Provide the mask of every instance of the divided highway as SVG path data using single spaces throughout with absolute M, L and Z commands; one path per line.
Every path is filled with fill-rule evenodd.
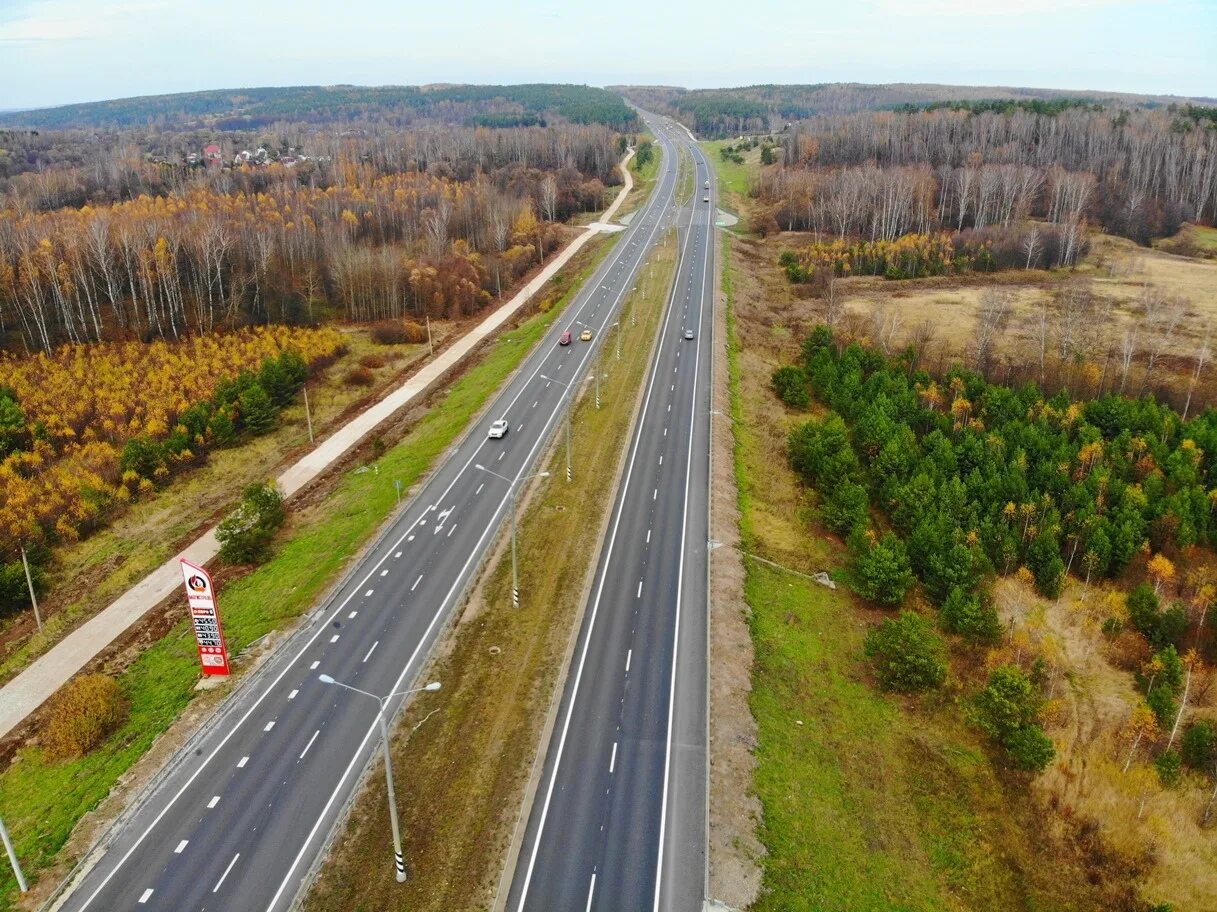
M 673 141 L 690 148 L 696 168 L 692 205 L 682 212 L 683 239 L 678 274 L 617 500 L 515 872 L 508 903 L 510 911 L 597 910 L 604 912 L 693 912 L 702 908 L 705 887 L 706 729 L 708 602 L 707 583 L 710 387 L 715 276 L 712 251 L 714 218 L 712 173 L 701 151 L 679 128 L 668 128 Z
M 487 411 L 451 452 L 337 591 L 250 680 L 243 682 L 209 725 L 177 755 L 159 782 L 114 828 L 59 907 L 74 912 L 201 912 L 225 910 L 280 912 L 291 906 L 377 746 L 376 703 L 318 680 L 321 673 L 378 695 L 411 688 L 511 508 L 509 484 L 478 466 L 515 480 L 529 475 L 562 417 L 568 387 L 541 379 L 543 373 L 567 382 L 582 379 L 648 251 L 671 221 L 676 176 L 674 144 L 661 134 L 666 163 L 651 197 L 595 273 Z M 684 576 L 685 603 L 699 598 L 704 623 L 704 473 L 695 483 L 687 524 L 682 519 L 691 428 L 698 430 L 698 452 L 705 450 L 704 406 L 687 402 L 698 365 L 708 364 L 701 332 L 690 343 L 678 339 L 679 318 L 666 319 L 660 359 L 665 365 L 679 353 L 680 372 L 660 367 L 647 411 L 647 428 L 654 427 L 657 412 L 670 410 L 671 449 L 654 441 L 643 448 L 628 491 L 653 480 L 657 495 L 638 507 L 637 536 L 649 521 L 665 547 L 685 538 L 696 545 Z M 654 618 L 678 575 L 676 565 L 653 560 L 630 585 L 643 581 L 647 608 L 638 626 L 634 679 L 645 693 L 661 686 L 671 618 Z M 697 220 L 702 256 L 685 251 L 681 286 L 699 289 L 691 300 L 689 325 L 709 331 L 701 310 L 703 259 L 710 222 L 702 205 Z M 664 752 L 669 721 L 652 719 L 656 742 L 623 744 L 618 776 Z M 562 330 L 592 328 L 595 341 L 558 346 Z M 647 778 L 645 788 L 674 794 L 683 784 L 674 775 L 670 782 Z M 510 424 L 504 439 L 487 439 L 487 425 L 500 417 Z M 637 823 L 649 839 L 659 820 Z M 668 827 L 671 833 L 683 825 L 683 810 Z M 704 721 L 688 737 L 704 741 Z M 662 452 L 668 463 L 656 474 L 655 460 Z M 600 908 L 642 908 L 609 902 Z M 443 700 L 443 692 L 420 699 Z

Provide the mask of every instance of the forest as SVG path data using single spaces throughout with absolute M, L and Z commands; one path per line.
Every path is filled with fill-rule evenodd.
M 161 127 L 174 130 L 203 119 L 216 128 L 256 128 L 282 121 L 318 123 L 377 121 L 400 127 L 428 121 L 450 125 L 473 125 L 482 117 L 523 117 L 543 125 L 547 119 L 568 123 L 599 124 L 623 131 L 637 127 L 636 115 L 618 96 L 603 89 L 580 85 L 529 84 L 504 86 L 486 85 L 402 86 L 363 87 L 350 85 L 249 88 L 137 97 L 0 114 L 0 126 L 42 129 Z
M 762 174 L 754 191 L 768 207 L 759 218 L 783 229 L 890 239 L 915 231 L 1016 226 L 1024 241 L 1032 230 L 1019 225 L 1028 218 L 1042 219 L 1075 234 L 1087 223 L 1142 243 L 1175 233 L 1184 221 L 1210 223 L 1217 215 L 1217 128 L 1209 119 L 1176 110 L 1116 109 L 1073 106 L 1047 112 L 1017 107 L 1012 111 L 943 108 L 819 117 L 798 123 L 780 138 L 783 164 Z
M 1035 384 L 1007 387 L 957 367 L 935 378 L 904 356 L 891 358 L 855 343 L 842 348 L 823 325 L 806 338 L 800 362 L 775 371 L 773 388 L 788 406 L 805 410 L 813 398 L 828 411 L 824 417 L 798 424 L 789 436 L 791 466 L 819 493 L 819 520 L 849 543 L 853 587 L 867 600 L 886 607 L 906 604 L 915 587 L 937 608 L 937 627 L 963 648 L 995 646 L 1005 635 L 993 601 L 994 579 L 1022 576 L 1046 599 L 1057 599 L 1070 575 L 1085 588 L 1113 579 L 1129 590 L 1126 599 L 1100 601 L 1098 626 L 1116 663 L 1134 676 L 1145 711 L 1130 724 L 1127 769 L 1137 751 L 1150 750 L 1164 786 L 1178 779 L 1181 764 L 1217 778 L 1212 723 L 1186 717 L 1190 683 L 1217 663 L 1217 638 L 1208 617 L 1217 588 L 1211 558 L 1217 539 L 1217 412 L 1210 410 L 1189 420 L 1153 400 L 1111 395 L 1076 401 L 1063 392 L 1047 398 Z M 1052 761 L 1053 748 L 1037 721 L 1048 665 L 1028 655 L 1028 667 L 997 667 L 975 698 L 974 718 L 1016 767 L 1036 772 Z M 881 682 L 894 690 L 921 690 L 942 684 L 935 631 L 903 616 L 878 629 L 868 645 Z
M 258 322 L 314 322 L 334 316 L 359 321 L 423 315 L 458 317 L 476 312 L 556 247 L 561 238 L 558 224 L 577 212 L 600 209 L 606 184 L 619 182 L 614 169 L 621 143 L 603 125 L 381 132 L 343 139 L 302 165 L 211 169 L 168 166 L 110 148 L 92 165 L 58 167 L 13 178 L 0 215 L 0 330 L 6 345 L 37 351 L 64 342 L 165 338 Z
M 830 83 L 803 85 L 759 85 L 732 88 L 692 90 L 663 86 L 610 86 L 643 108 L 671 115 L 707 138 L 733 138 L 741 134 L 779 132 L 788 124 L 822 115 L 850 114 L 866 111 L 888 111 L 942 106 L 980 110 L 1007 110 L 1011 102 L 1030 110 L 1049 110 L 1055 107 L 1112 103 L 1127 106 L 1166 106 L 1183 101 L 1176 97 L 1089 91 L 1082 97 L 1066 90 L 922 84 L 884 84 Z
M 337 329 L 272 326 L 221 334 L 196 334 L 184 342 L 131 342 L 60 346 L 56 351 L 22 358 L 0 354 L 0 615 L 27 605 L 20 550 L 28 551 L 37 576 L 55 544 L 72 542 L 107 523 L 123 506 L 165 484 L 173 475 L 205 460 L 209 450 L 237 443 L 243 436 L 265 433 L 276 424 L 278 411 L 292 400 L 310 372 L 324 368 L 346 344 Z

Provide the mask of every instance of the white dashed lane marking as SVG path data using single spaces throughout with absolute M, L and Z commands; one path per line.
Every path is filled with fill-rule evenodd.
M 238 852 L 226 868 L 213 889 L 213 894 L 218 892 L 226 878 L 240 856 Z
M 311 737 L 306 745 L 299 758 L 302 760 L 309 750 L 319 734 L 319 730 L 316 730 Z
M 293 689 L 289 694 L 287 700 L 294 700 L 298 693 L 298 689 Z
M 378 645 L 379 641 L 375 641 L 362 661 L 366 663 Z
M 148 900 L 154 892 L 153 888 L 147 888 L 143 893 L 138 901 L 141 904 L 146 904 Z
M 238 761 L 237 766 L 238 768 L 242 768 L 246 765 L 249 760 L 249 756 L 244 756 Z
M 188 844 L 188 840 L 181 840 L 177 846 L 174 851 L 175 854 L 181 854 L 184 850 Z
M 206 806 L 210 809 L 212 809 L 220 802 L 220 796 L 217 795 L 212 797 Z
M 414 591 L 417 587 L 423 578 L 423 574 L 420 574 L 412 586 L 410 591 Z
M 275 724 L 275 720 L 270 720 L 264 728 L 264 732 L 268 732 L 272 730 Z

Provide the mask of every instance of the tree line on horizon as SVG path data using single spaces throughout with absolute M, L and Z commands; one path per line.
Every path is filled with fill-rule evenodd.
M 1114 110 L 1072 106 L 1053 114 L 1015 108 L 1014 112 L 936 107 L 931 109 L 812 118 L 780 137 L 782 165 L 764 171 L 753 191 L 768 207 L 760 217 L 775 228 L 891 240 L 905 233 L 1015 225 L 1032 217 L 1075 231 L 1084 223 L 1097 223 L 1105 230 L 1143 243 L 1175 233 L 1184 221 L 1211 223 L 1217 216 L 1217 123 L 1203 117 L 1183 118 L 1164 110 Z

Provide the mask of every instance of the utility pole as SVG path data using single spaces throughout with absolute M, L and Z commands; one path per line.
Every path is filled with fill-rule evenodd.
M 29 887 L 19 863 L 13 844 L 2 818 L 0 818 L 0 840 L 2 840 L 21 892 L 28 892 Z
M 38 631 L 42 632 L 43 626 L 29 564 L 25 549 L 22 546 L 21 553 L 25 575 L 33 609 L 35 615 Z
M 426 322 L 427 338 L 429 350 L 429 356 L 433 356 L 433 344 L 429 321 L 429 314 L 425 314 L 425 318 Z
M 307 388 L 307 383 L 303 388 L 304 401 L 306 412 L 306 418 L 308 429 L 310 444 L 314 443 L 314 434 L 313 425 L 311 419 L 311 411 Z

